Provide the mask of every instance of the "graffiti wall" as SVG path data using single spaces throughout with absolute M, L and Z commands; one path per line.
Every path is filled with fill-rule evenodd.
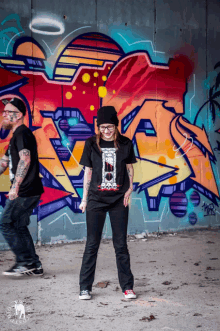
M 102 104 L 115 106 L 119 120 L 119 130 L 133 142 L 137 162 L 134 166 L 134 191 L 130 202 L 129 233 L 173 230 L 220 225 L 219 191 L 220 127 L 220 51 L 215 49 L 215 26 L 220 10 L 215 2 L 203 8 L 196 1 L 186 2 L 184 11 L 171 1 L 166 3 L 149 1 L 143 5 L 143 1 L 129 1 L 125 11 L 123 1 L 110 1 L 112 7 L 103 0 L 102 4 L 85 1 L 87 8 L 75 0 L 75 12 L 65 0 L 61 11 L 55 7 L 49 10 L 47 1 L 34 4 L 31 17 L 28 13 L 28 2 L 15 10 L 12 0 L 0 15 L 0 100 L 17 97 L 23 100 L 27 108 L 25 123 L 33 132 L 37 140 L 40 165 L 40 173 L 45 191 L 31 218 L 31 231 L 36 241 L 55 242 L 84 239 L 86 235 L 85 215 L 79 210 L 83 189 L 84 169 L 79 164 L 86 139 L 95 134 L 97 110 Z M 0 178 L 0 213 L 4 207 L 10 184 L 8 170 Z M 12 135 L 0 126 L 0 158 L 4 155 Z M 103 236 L 112 236 L 108 216 Z M 0 124 L 4 106 L 0 101 Z M 2 246 L 5 240 L 0 236 Z

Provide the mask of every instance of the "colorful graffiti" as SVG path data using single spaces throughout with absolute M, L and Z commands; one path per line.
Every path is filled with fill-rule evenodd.
M 80 213 L 79 206 L 81 200 L 83 184 L 83 170 L 79 163 L 86 139 L 96 132 L 96 121 L 97 109 L 102 105 L 112 105 L 116 108 L 120 123 L 119 128 L 122 133 L 132 139 L 138 162 L 135 166 L 134 191 L 138 194 L 144 191 L 149 211 L 159 211 L 162 198 L 169 199 L 170 212 L 180 219 L 187 214 L 187 206 L 189 202 L 196 208 L 201 202 L 201 195 L 207 198 L 213 206 L 218 206 L 219 193 L 213 169 L 216 159 L 208 138 L 205 128 L 196 125 L 198 117 L 206 105 L 204 104 L 199 108 L 193 124 L 184 117 L 188 78 L 192 73 L 190 65 L 180 57 L 172 58 L 167 65 L 153 62 L 148 52 L 143 50 L 125 53 L 120 45 L 107 35 L 90 32 L 76 37 L 60 52 L 53 70 L 53 78 L 49 77 L 46 70 L 48 60 L 45 49 L 32 37 L 20 37 L 14 42 L 11 56 L 4 54 L 0 59 L 0 100 L 17 96 L 25 102 L 28 110 L 24 123 L 29 126 L 37 139 L 42 180 L 45 190 L 37 212 L 40 220 L 67 206 L 75 213 Z M 218 74 L 215 85 L 210 90 L 209 103 L 213 121 L 215 121 L 219 103 L 218 103 L 220 79 Z M 5 195 L 9 189 L 8 171 L 1 176 L 0 194 L 1 204 L 5 204 Z M 11 137 L 10 132 L 0 129 L 0 157 L 4 154 Z M 192 211 L 188 217 L 190 225 L 197 223 L 197 215 Z M 31 28 L 38 29 L 40 24 L 37 20 Z M 2 118 L 3 105 L 0 105 L 0 123 Z M 61 34 L 62 26 L 56 26 L 58 30 L 57 34 Z M 193 189 L 188 200 L 187 192 Z

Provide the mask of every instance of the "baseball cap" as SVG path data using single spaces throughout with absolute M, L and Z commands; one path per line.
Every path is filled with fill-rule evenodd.
M 8 101 L 9 100 L 3 99 L 5 100 L 1 100 L 4 105 L 8 104 L 9 103 L 16 107 L 25 117 L 26 111 L 26 107 L 24 103 L 21 99 L 16 98 L 12 98 L 12 99 Z

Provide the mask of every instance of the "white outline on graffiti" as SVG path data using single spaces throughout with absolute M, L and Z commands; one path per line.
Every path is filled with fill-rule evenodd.
M 70 218 L 67 213 L 63 213 L 62 215 L 58 216 L 55 220 L 51 221 L 48 225 L 52 225 L 50 224 L 54 223 L 63 216 L 65 215 L 69 220 L 72 225 L 79 224 L 83 224 L 87 222 L 75 222 L 74 224 Z
M 165 52 L 158 51 L 154 50 L 154 46 L 152 41 L 150 40 L 145 40 L 139 41 L 129 44 L 125 38 L 119 33 L 118 34 L 119 36 L 123 38 L 126 43 L 130 46 L 140 43 L 150 43 L 153 51 L 154 53 L 158 53 L 165 54 Z
M 54 55 L 55 52 L 64 40 L 73 33 L 81 29 L 88 28 L 92 26 L 86 26 L 79 28 L 75 30 L 74 30 L 71 32 L 65 37 L 64 37 L 52 53 L 50 48 L 44 40 L 42 40 L 44 43 L 48 48 L 52 56 L 53 55 Z
M 187 133 L 182 134 L 186 137 L 184 142 L 183 143 L 179 148 L 175 149 L 175 145 L 173 145 L 173 150 L 175 153 L 175 158 L 180 158 L 187 154 L 188 152 L 191 148 L 193 144 L 193 139 L 192 137 L 188 137 L 187 134 Z M 177 156 L 178 151 L 183 147 L 188 139 L 192 140 L 191 141 L 191 144 L 187 151 L 183 154 L 182 154 L 179 156 Z

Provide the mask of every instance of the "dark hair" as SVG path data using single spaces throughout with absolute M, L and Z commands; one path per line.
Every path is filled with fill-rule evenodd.
M 119 131 L 117 127 L 115 125 L 114 141 L 114 146 L 116 149 L 117 151 L 119 148 Z M 96 135 L 96 141 L 98 148 L 100 151 L 101 153 L 100 141 L 101 137 L 101 133 L 99 127 L 98 128 L 98 133 Z

